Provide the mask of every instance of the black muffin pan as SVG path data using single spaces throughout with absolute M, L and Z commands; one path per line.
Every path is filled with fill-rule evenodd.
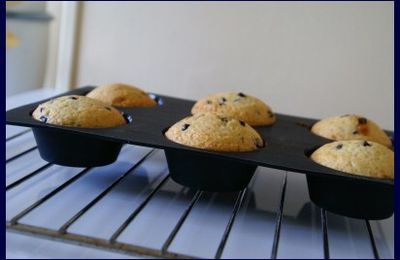
M 276 114 L 276 123 L 271 126 L 255 127 L 266 142 L 265 147 L 251 152 L 212 152 L 180 145 L 165 138 L 164 132 L 176 122 L 189 115 L 194 101 L 175 98 L 167 96 L 152 94 L 151 96 L 158 102 L 158 106 L 150 108 L 128 108 L 116 107 L 124 114 L 128 124 L 112 128 L 76 128 L 46 124 L 32 118 L 31 114 L 37 106 L 49 99 L 16 108 L 6 112 L 6 124 L 32 127 L 39 151 L 44 160 L 57 164 L 70 166 L 89 167 L 104 165 L 115 161 L 123 144 L 133 144 L 164 149 L 172 178 L 179 183 L 192 188 L 210 191 L 228 191 L 239 190 L 246 187 L 258 166 L 262 166 L 306 174 L 308 183 L 310 198 L 317 205 L 335 213 L 356 218 L 379 219 L 390 217 L 393 213 L 394 197 L 392 180 L 378 179 L 348 174 L 321 166 L 308 158 L 313 150 L 331 141 L 310 133 L 310 128 L 317 120 L 280 114 Z M 58 96 L 71 95 L 85 95 L 95 87 L 82 87 Z

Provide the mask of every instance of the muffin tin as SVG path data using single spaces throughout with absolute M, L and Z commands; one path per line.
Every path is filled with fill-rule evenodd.
M 277 122 L 271 126 L 255 127 L 266 142 L 266 146 L 256 151 L 248 152 L 213 152 L 185 146 L 175 143 L 165 138 L 164 132 L 176 122 L 189 115 L 194 101 L 175 98 L 167 96 L 152 94 L 159 105 L 151 108 L 128 108 L 118 107 L 131 123 L 113 128 L 74 128 L 43 123 L 32 118 L 31 114 L 37 106 L 49 99 L 23 106 L 7 111 L 6 116 L 7 124 L 32 127 L 42 157 L 47 161 L 62 165 L 88 167 L 109 164 L 115 160 L 123 144 L 133 144 L 164 149 L 172 178 L 183 185 L 197 189 L 215 191 L 225 191 L 242 189 L 248 184 L 257 166 L 262 166 L 306 174 L 311 200 L 317 205 L 335 213 L 356 218 L 379 219 L 390 217 L 393 213 L 394 196 L 393 189 L 393 181 L 348 174 L 319 165 L 308 158 L 312 151 L 326 143 L 331 141 L 310 133 L 310 128 L 317 120 L 280 114 L 276 114 Z M 83 87 L 58 96 L 71 95 L 85 95 L 95 87 Z

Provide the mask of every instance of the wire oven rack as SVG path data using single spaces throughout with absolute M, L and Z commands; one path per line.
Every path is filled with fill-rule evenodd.
M 62 167 L 45 162 L 40 158 L 31 130 L 7 125 L 6 144 L 6 227 L 8 231 L 91 247 L 101 248 L 130 255 L 140 255 L 167 258 L 238 258 L 242 257 L 267 258 L 336 258 L 340 257 L 361 258 L 393 258 L 393 217 L 383 221 L 358 220 L 335 215 L 318 208 L 310 202 L 304 175 L 259 167 L 250 185 L 240 192 L 214 193 L 188 189 L 170 180 L 163 150 L 128 145 L 124 146 L 118 159 L 114 164 L 95 168 L 84 168 Z

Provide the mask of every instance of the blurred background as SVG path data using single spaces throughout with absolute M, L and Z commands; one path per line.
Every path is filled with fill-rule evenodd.
M 7 1 L 7 14 L 6 91 L 8 97 L 33 89 L 46 88 L 62 91 L 86 85 L 98 85 L 115 82 L 122 82 L 132 84 L 151 92 L 191 99 L 197 99 L 210 93 L 230 90 L 243 92 L 259 97 L 269 104 L 275 112 L 317 118 L 350 113 L 357 113 L 372 119 L 386 129 L 393 130 L 394 90 L 394 15 L 393 2 L 173 2 L 41 2 Z

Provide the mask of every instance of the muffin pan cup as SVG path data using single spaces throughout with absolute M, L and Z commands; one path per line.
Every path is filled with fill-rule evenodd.
M 363 181 L 354 181 L 350 179 L 344 179 L 333 177 L 329 177 L 325 178 L 320 176 L 307 175 L 307 180 L 310 198 L 314 203 L 320 207 L 337 214 L 355 218 L 375 220 L 384 219 L 389 217 L 393 214 L 394 200 L 393 186 L 379 184 Z
M 42 158 L 48 162 L 59 165 L 77 167 L 92 167 L 101 166 L 113 163 L 117 158 L 122 147 L 122 143 L 104 140 L 95 137 L 85 136 L 75 133 L 64 132 L 53 129 L 41 128 L 33 128 L 33 133 L 36 140 L 39 152 Z
M 85 167 L 102 165 L 113 162 L 118 154 L 122 144 L 133 144 L 164 149 L 172 179 L 186 186 L 203 190 L 216 191 L 239 190 L 247 185 L 257 166 L 262 166 L 306 174 L 309 188 L 310 198 L 316 205 L 338 214 L 352 217 L 370 219 L 380 219 L 388 217 L 393 214 L 393 181 L 348 174 L 319 165 L 308 158 L 309 152 L 331 141 L 311 133 L 309 129 L 317 120 L 280 114 L 276 114 L 277 121 L 273 126 L 254 127 L 266 142 L 266 147 L 250 152 L 217 152 L 202 150 L 177 144 L 167 139 L 163 134 L 169 127 L 190 114 L 194 101 L 153 94 L 160 106 L 149 108 L 117 108 L 132 118 L 132 123 L 111 128 L 75 128 L 46 124 L 32 118 L 31 113 L 38 105 L 48 100 L 44 100 L 7 111 L 6 122 L 13 125 L 27 126 L 32 128 L 42 157 L 46 160 L 58 164 Z M 59 95 L 85 95 L 95 87 L 84 87 Z
M 248 185 L 257 167 L 256 165 L 240 163 L 226 159 L 212 158 L 202 154 L 177 150 L 171 149 L 166 149 L 165 153 L 170 173 L 172 179 L 178 183 L 191 188 L 208 191 L 235 191 L 243 189 Z

